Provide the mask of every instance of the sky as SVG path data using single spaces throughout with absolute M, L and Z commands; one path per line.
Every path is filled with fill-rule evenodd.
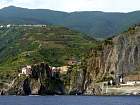
M 27 8 L 34 9 L 49 9 L 53 10 L 69 12 L 78 11 L 96 11 L 113 12 L 129 12 L 133 11 L 140 10 L 140 0 L 0 0 L 0 8 L 6 7 L 12 5 L 14 6 Z

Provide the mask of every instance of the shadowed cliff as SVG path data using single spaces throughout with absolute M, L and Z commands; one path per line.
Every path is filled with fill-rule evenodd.
M 35 65 L 33 65 L 31 70 L 31 74 L 28 76 L 22 74 L 21 76 L 17 77 L 12 85 L 7 92 L 7 94 L 12 95 L 32 95 L 30 94 L 35 95 L 53 95 L 58 94 L 60 95 L 65 93 L 64 90 L 64 86 L 63 82 L 60 78 L 59 76 L 59 72 L 57 72 L 54 74 L 53 72 L 47 64 L 43 63 Z

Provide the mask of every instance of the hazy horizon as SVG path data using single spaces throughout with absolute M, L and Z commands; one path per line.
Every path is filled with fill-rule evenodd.
M 115 1 L 113 0 L 58 0 L 25 0 L 0 0 L 0 9 L 6 7 L 13 5 L 11 6 L 13 6 L 25 8 L 32 9 L 48 9 L 58 11 L 68 12 L 83 11 L 94 11 L 111 12 L 118 12 L 125 13 L 129 12 L 136 11 L 140 10 L 140 5 L 139 7 L 140 1 L 138 0 L 120 0 Z

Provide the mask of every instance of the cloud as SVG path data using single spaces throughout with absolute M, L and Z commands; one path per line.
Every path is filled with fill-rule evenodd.
M 7 6 L 8 6 L 9 2 L 12 2 L 9 0 L 0 0 L 0 8 Z
M 75 11 L 99 11 L 116 12 L 125 12 L 137 10 L 140 10 L 140 5 L 139 7 L 140 1 L 140 0 L 0 0 L 0 8 L 2 8 L 6 6 L 12 5 L 20 7 L 30 8 L 34 9 L 35 8 L 40 8 L 56 10 L 62 11 L 66 11 L 70 12 Z

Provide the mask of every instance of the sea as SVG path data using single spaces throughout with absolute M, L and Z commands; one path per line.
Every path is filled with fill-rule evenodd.
M 0 105 L 140 105 L 140 96 L 1 96 L 0 99 Z

